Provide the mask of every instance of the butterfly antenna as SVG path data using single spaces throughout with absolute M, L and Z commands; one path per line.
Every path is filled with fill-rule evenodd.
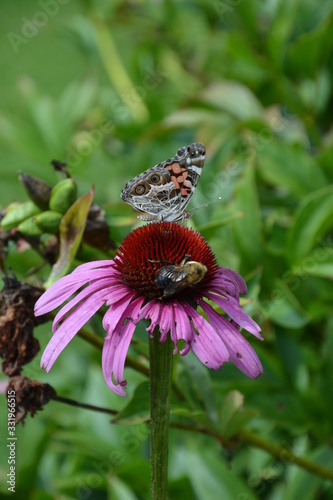
M 214 203 L 222 200 L 222 198 L 221 196 L 204 204 L 196 207 L 191 210 L 191 215 L 196 211 L 200 209 L 205 208 Z

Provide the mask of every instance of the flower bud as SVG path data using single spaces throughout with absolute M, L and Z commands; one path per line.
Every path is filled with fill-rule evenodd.
M 77 195 L 77 188 L 76 184 L 74 180 L 70 178 L 63 180 L 56 184 L 52 190 L 49 206 L 50 210 L 64 214 L 68 209 L 72 205 L 76 199 Z
M 34 215 L 38 214 L 40 211 L 39 207 L 31 201 L 28 201 L 23 203 L 14 203 L 8 206 L 5 210 L 5 215 L 1 221 L 0 225 L 3 229 L 7 231 L 12 229 L 16 227 L 25 220 Z
M 48 207 L 51 194 L 52 188 L 41 179 L 27 174 L 20 174 L 19 179 L 23 185 L 32 201 L 39 207 L 43 210 L 46 210 Z
M 35 216 L 35 222 L 40 229 L 45 232 L 52 234 L 57 234 L 59 231 L 59 227 L 63 214 L 53 211 L 49 210 Z
M 36 223 L 35 218 L 34 216 L 25 220 L 18 225 L 18 229 L 21 234 L 32 237 L 39 236 L 42 234 L 42 230 L 40 229 Z

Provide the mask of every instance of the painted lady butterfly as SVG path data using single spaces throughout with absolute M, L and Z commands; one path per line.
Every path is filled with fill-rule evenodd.
M 185 146 L 179 149 L 175 157 L 162 162 L 140 174 L 126 184 L 121 193 L 122 199 L 143 215 L 138 216 L 141 220 L 148 221 L 155 221 L 159 222 L 164 221 L 169 222 L 185 220 L 189 218 L 192 214 L 185 210 L 198 183 L 201 174 L 205 159 L 205 148 L 203 144 L 199 143 L 194 143 L 188 146 Z

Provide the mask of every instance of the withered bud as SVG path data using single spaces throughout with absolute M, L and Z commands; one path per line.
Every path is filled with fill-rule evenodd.
M 44 249 L 43 253 L 44 257 L 49 263 L 54 264 L 58 258 L 59 252 L 59 240 L 58 236 L 52 235 L 44 242 Z
M 83 241 L 92 247 L 97 248 L 106 252 L 110 249 L 116 249 L 116 244 L 110 239 L 109 232 L 109 226 L 105 220 L 92 220 L 88 218 L 86 224 L 83 236 Z
M 101 208 L 98 204 L 94 203 L 93 202 L 89 210 L 88 217 L 89 220 L 105 220 L 105 210 Z
M 33 381 L 24 376 L 15 376 L 10 379 L 7 389 L 7 399 L 15 397 L 15 424 L 21 423 L 22 427 L 24 425 L 26 416 L 29 413 L 32 418 L 36 413 L 39 410 L 53 398 L 56 396 L 56 391 L 48 384 L 44 384 L 38 381 Z
M 83 236 L 83 241 L 92 247 L 97 248 L 106 252 L 111 249 L 116 249 L 116 244 L 111 240 L 109 235 L 110 231 L 109 227 L 105 219 L 105 211 L 100 206 L 95 203 L 93 203 L 90 208 L 87 219 L 86 224 L 85 230 Z
M 66 178 L 70 178 L 70 175 L 67 169 L 67 165 L 66 162 L 64 162 L 57 160 L 52 160 L 51 163 L 52 167 L 53 165 L 54 170 L 60 172 L 64 174 Z
M 38 324 L 44 323 L 49 318 L 45 315 L 39 318 L 34 317 L 34 304 L 44 291 L 42 288 L 37 287 L 18 281 L 14 275 L 10 277 L 5 274 L 4 281 L 4 287 L 0 294 L 0 355 L 3 359 L 2 366 L 2 370 L 6 375 L 11 376 L 20 374 L 23 365 L 27 364 L 36 356 L 40 349 L 38 340 L 33 337 L 33 328 Z
M 43 210 L 47 210 L 49 203 L 52 187 L 47 184 L 46 182 L 39 178 L 32 176 L 28 174 L 20 174 L 19 179 L 23 185 L 27 192 L 31 200 L 39 207 Z

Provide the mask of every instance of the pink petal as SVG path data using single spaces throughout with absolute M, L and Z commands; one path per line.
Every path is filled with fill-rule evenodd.
M 123 388 L 126 387 L 127 382 L 123 378 L 124 367 L 129 345 L 136 327 L 135 323 L 129 320 L 126 325 L 122 325 L 119 330 L 108 332 L 104 343 L 102 357 L 102 367 L 105 380 L 109 388 L 118 395 L 127 396 Z M 130 316 L 136 316 L 143 302 L 143 298 L 141 297 L 131 303 L 128 307 L 127 314 Z M 116 383 L 113 382 L 112 374 Z
M 38 300 L 35 305 L 35 314 L 36 316 L 44 314 L 56 308 L 64 302 L 80 288 L 87 283 L 108 277 L 110 286 L 118 282 L 120 278 L 115 275 L 115 270 L 111 267 L 107 270 L 96 270 L 92 272 L 81 271 L 80 266 L 72 273 L 62 278 L 50 287 Z
M 112 307 L 116 304 L 115 303 L 124 298 L 125 295 L 129 294 L 133 298 L 137 297 L 137 293 L 122 282 L 113 285 L 106 290 L 106 304 Z
M 96 261 L 93 261 L 82 264 L 75 269 L 71 274 L 83 271 L 85 272 L 89 271 L 93 269 L 103 268 L 114 267 L 114 260 L 100 260 Z
M 232 297 L 225 298 L 219 295 L 206 292 L 203 295 L 218 305 L 227 313 L 229 317 L 235 321 L 242 327 L 254 335 L 258 338 L 262 340 L 264 338 L 258 333 L 262 330 L 260 328 L 252 319 L 241 307 L 238 301 Z
M 234 284 L 240 294 L 246 294 L 247 292 L 247 287 L 245 282 L 243 278 L 235 271 L 231 269 L 220 267 L 219 269 L 219 273 L 221 277 L 225 280 L 230 281 Z
M 214 327 L 229 351 L 231 361 L 246 375 L 252 378 L 257 378 L 263 371 L 261 363 L 257 355 L 248 342 L 226 318 L 219 314 L 208 304 L 201 299 L 199 302 L 202 308 L 206 313 L 212 326 Z
M 177 341 L 176 322 L 176 318 L 175 305 L 177 303 L 171 303 L 172 309 L 172 318 L 170 321 L 170 333 L 171 339 L 175 346 L 173 353 L 174 355 L 178 352 Z
M 185 302 L 173 302 L 174 313 L 175 315 L 176 333 L 177 343 L 180 339 L 185 341 L 185 347 L 180 350 L 180 355 L 184 356 L 190 351 L 193 338 L 195 332 L 190 320 L 189 316 L 186 311 L 184 307 Z
M 55 332 L 60 321 L 64 320 L 63 319 L 70 310 L 74 308 L 77 304 L 86 299 L 93 294 L 101 290 L 105 290 L 105 288 L 109 286 L 109 278 L 103 280 L 99 280 L 88 285 L 76 296 L 61 309 L 57 314 L 54 319 L 52 327 L 52 332 Z
M 126 318 L 128 313 L 127 309 L 129 305 L 135 298 L 135 292 L 131 291 L 128 291 L 127 287 L 123 286 L 123 290 L 122 297 L 112 304 L 108 310 L 105 314 L 103 318 L 103 326 L 104 330 L 110 333 L 121 326 Z
M 173 309 L 171 304 L 167 302 L 165 302 L 162 306 L 162 310 L 161 312 L 159 324 L 159 328 L 161 335 L 159 341 L 163 343 L 166 339 L 168 333 L 171 329 L 175 321 L 174 316 Z
M 143 319 L 150 319 L 151 323 L 146 330 L 150 332 L 151 337 L 155 328 L 158 324 L 162 308 L 161 303 L 155 300 L 151 300 L 142 308 L 140 312 L 137 316 L 135 320 L 136 324 Z
M 65 319 L 48 344 L 43 354 L 41 361 L 41 367 L 46 369 L 47 373 L 50 370 L 58 356 L 84 324 L 90 319 L 101 306 L 103 303 L 103 292 L 98 292 L 90 297 L 84 302 L 78 305 L 76 309 Z
M 193 324 L 198 331 L 198 335 L 194 335 L 192 343 L 192 350 L 204 365 L 208 366 L 209 368 L 217 370 L 222 366 L 222 364 L 229 361 L 229 353 L 216 331 L 202 316 L 189 305 L 184 303 L 184 308 L 187 313 L 192 319 Z

